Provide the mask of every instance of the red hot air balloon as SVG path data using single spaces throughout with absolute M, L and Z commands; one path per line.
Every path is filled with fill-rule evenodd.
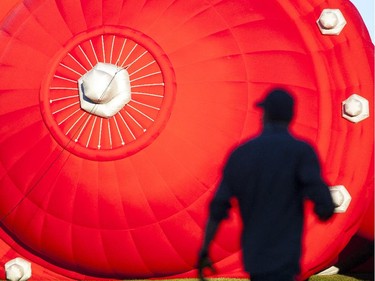
M 43 279 L 43 273 L 68 279 L 101 278 L 194 277 L 196 258 L 207 213 L 207 204 L 219 181 L 224 161 L 232 148 L 260 131 L 261 112 L 252 105 L 273 85 L 284 86 L 293 92 L 297 103 L 296 118 L 291 128 L 294 132 L 314 144 L 320 156 L 325 178 L 334 188 L 340 213 L 328 224 L 318 223 L 308 205 L 301 278 L 305 277 L 332 264 L 341 250 L 356 232 L 371 197 L 369 184 L 373 175 L 369 171 L 373 157 L 373 114 L 366 111 L 373 106 L 373 45 L 355 8 L 347 1 L 208 1 L 72 0 L 7 0 L 0 9 L 4 17 L 0 25 L 0 123 L 0 153 L 1 173 L 0 192 L 1 244 L 2 262 L 19 255 L 33 262 L 33 274 Z M 237 211 L 219 234 L 213 247 L 213 254 L 220 276 L 243 277 L 238 240 L 240 226 Z

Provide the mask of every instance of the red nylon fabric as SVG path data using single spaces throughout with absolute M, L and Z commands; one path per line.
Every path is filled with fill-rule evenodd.
M 8 1 L 0 7 L 3 18 L 0 22 L 0 164 L 0 212 L 1 224 L 0 255 L 2 263 L 20 255 L 33 262 L 33 277 L 41 279 L 129 278 L 164 277 L 194 277 L 197 254 L 207 214 L 207 205 L 219 181 L 223 164 L 232 148 L 260 131 L 262 113 L 253 106 L 272 85 L 284 86 L 293 92 L 297 105 L 292 131 L 315 145 L 321 159 L 324 177 L 330 185 L 345 185 L 352 198 L 349 209 L 326 224 L 318 223 L 308 205 L 301 279 L 331 265 L 353 235 L 368 226 L 363 218 L 372 197 L 373 126 L 373 45 L 358 13 L 349 1 L 272 1 L 272 5 L 267 1 L 146 1 L 26 0 L 22 1 Z M 128 69 L 131 78 L 132 100 L 120 113 L 107 120 L 80 110 L 76 80 L 98 62 L 119 63 Z M 231 220 L 225 223 L 213 245 L 212 254 L 219 271 L 217 276 L 244 277 L 239 252 L 239 219 L 235 210 Z M 323 36 L 315 23 L 323 8 L 340 8 L 348 24 L 338 36 Z M 353 123 L 341 117 L 342 102 L 355 92 L 370 101 L 370 117 L 358 123 Z

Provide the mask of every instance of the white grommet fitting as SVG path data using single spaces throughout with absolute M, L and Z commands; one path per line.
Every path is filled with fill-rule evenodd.
M 330 187 L 330 191 L 335 207 L 334 213 L 342 213 L 346 212 L 347 208 L 348 208 L 351 201 L 351 197 L 345 186 L 341 185 L 336 185 L 338 186 L 334 186 Z
M 368 100 L 356 94 L 352 94 L 349 98 L 342 102 L 342 117 L 354 123 L 357 123 L 369 117 L 369 104 Z
M 318 273 L 317 275 L 325 276 L 334 275 L 338 273 L 339 272 L 339 268 L 335 266 L 332 266 Z
M 6 279 L 10 281 L 25 281 L 29 279 L 31 277 L 32 273 L 31 267 L 31 263 L 21 258 L 16 258 L 9 261 L 5 264 Z
M 131 87 L 128 72 L 124 69 L 115 65 L 106 63 L 98 63 L 89 71 L 78 80 L 79 87 L 80 103 L 82 109 L 91 114 L 106 118 L 110 118 L 119 112 L 131 99 Z
M 339 9 L 324 9 L 321 14 L 318 20 L 317 19 L 317 24 L 322 34 L 327 35 L 338 35 L 343 29 L 346 24 L 346 21 L 344 17 Z

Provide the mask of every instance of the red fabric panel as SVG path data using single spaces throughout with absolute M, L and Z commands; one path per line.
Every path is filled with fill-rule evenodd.
M 18 255 L 33 261 L 33 277 L 67 279 L 101 278 L 194 277 L 196 258 L 207 214 L 207 205 L 219 181 L 223 164 L 232 148 L 261 131 L 261 112 L 253 106 L 274 85 L 288 87 L 297 101 L 296 115 L 291 130 L 314 145 L 320 156 L 324 176 L 330 185 L 345 185 L 353 199 L 346 213 L 336 214 L 333 220 L 325 224 L 318 223 L 308 204 L 301 277 L 305 278 L 331 264 L 357 230 L 371 235 L 367 206 L 371 205 L 373 177 L 373 46 L 358 14 L 349 1 L 273 1 L 271 10 L 269 1 L 175 1 L 37 0 L 7 1 L 0 8 L 0 177 L 0 215 L 2 226 L 0 234 L 0 257 L 3 263 Z M 79 105 L 77 80 L 98 62 L 117 64 L 129 72 L 132 88 L 132 100 L 115 118 L 103 119 L 82 111 Z M 213 257 L 219 270 L 218 277 L 245 277 L 240 260 L 239 242 L 240 224 L 238 214 L 234 211 L 229 221 L 224 224 L 213 245 Z M 315 23 L 323 8 L 333 7 L 341 10 L 348 22 L 339 36 L 323 36 Z M 370 101 L 370 117 L 357 124 L 342 118 L 342 102 L 355 92 Z

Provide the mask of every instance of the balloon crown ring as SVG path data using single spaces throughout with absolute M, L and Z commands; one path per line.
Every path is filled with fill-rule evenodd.
M 172 65 L 163 50 L 152 39 L 137 31 L 126 28 L 107 27 L 76 36 L 71 41 L 55 58 L 48 74 L 44 80 L 41 92 L 41 109 L 44 120 L 52 135 L 63 148 L 81 157 L 96 160 L 112 160 L 126 157 L 139 151 L 153 142 L 163 129 L 170 116 L 175 93 L 175 78 Z
M 80 105 L 82 109 L 91 114 L 105 118 L 113 117 L 116 114 L 127 104 L 131 101 L 131 89 L 128 72 L 125 69 L 112 64 L 99 63 L 94 66 L 94 68 L 81 77 L 78 81 L 79 88 Z

